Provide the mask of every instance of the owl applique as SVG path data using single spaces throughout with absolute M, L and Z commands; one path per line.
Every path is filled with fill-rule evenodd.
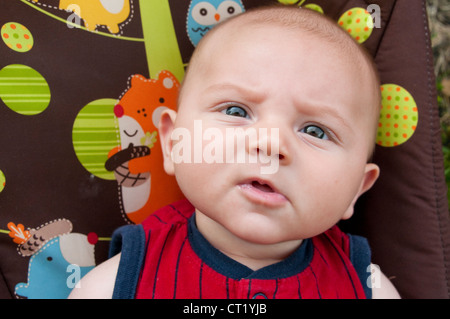
M 241 1 L 242 0 L 192 0 L 190 4 L 187 16 L 187 22 L 186 26 L 189 39 L 195 47 L 203 36 L 213 27 L 218 23 L 223 21 L 231 17 L 241 13 L 245 10 Z

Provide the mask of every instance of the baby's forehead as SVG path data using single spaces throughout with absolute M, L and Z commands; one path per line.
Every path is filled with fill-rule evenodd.
M 367 55 L 356 41 L 350 36 L 334 21 L 320 14 L 308 9 L 302 9 L 286 10 L 278 8 L 274 10 L 264 10 L 248 13 L 244 13 L 228 20 L 220 24 L 207 33 L 201 41 L 194 52 L 192 62 L 194 62 L 195 56 L 204 54 L 208 60 L 217 46 L 225 43 L 232 44 L 243 37 L 251 37 L 259 35 L 264 35 L 269 30 L 275 29 L 279 31 L 276 36 L 282 38 L 289 38 L 295 41 L 311 41 L 316 40 L 316 43 L 326 44 L 329 50 L 342 53 L 342 60 L 338 61 L 352 61 L 353 64 L 367 64 L 372 67 L 371 57 Z M 289 12 L 287 16 L 282 15 Z M 323 52 L 324 56 L 328 52 Z
M 242 41 L 251 41 L 254 36 L 267 34 L 269 29 L 277 32 L 271 32 L 272 36 L 286 39 L 286 41 L 300 41 L 310 46 L 319 45 L 325 48 L 316 59 L 320 65 L 320 59 L 324 59 L 327 55 L 337 57 L 332 63 L 344 65 L 349 70 L 356 70 L 365 82 L 372 82 L 373 97 L 377 99 L 379 92 L 379 84 L 377 71 L 371 57 L 334 21 L 322 15 L 307 9 L 296 9 L 292 10 L 277 9 L 273 10 L 264 10 L 257 12 L 244 13 L 221 24 L 209 31 L 199 44 L 195 51 L 189 67 L 196 65 L 207 70 L 211 63 L 217 63 L 220 56 L 226 53 L 228 47 L 236 49 L 233 45 L 237 43 L 238 39 Z M 271 45 L 269 40 L 266 45 Z

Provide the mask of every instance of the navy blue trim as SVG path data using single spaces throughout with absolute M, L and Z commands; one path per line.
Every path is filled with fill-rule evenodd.
M 371 252 L 369 244 L 366 238 L 359 236 L 346 234 L 349 236 L 350 244 L 350 259 L 357 273 L 363 287 L 367 299 L 372 299 L 372 289 L 368 285 L 370 273 L 370 268 L 368 268 L 371 263 Z
M 112 257 L 121 252 L 121 256 L 113 293 L 113 299 L 134 299 L 137 286 L 146 251 L 146 239 L 144 230 L 141 225 L 127 225 L 121 227 L 114 231 L 110 245 L 109 256 Z
M 230 258 L 212 246 L 203 236 L 198 230 L 195 221 L 195 214 L 189 219 L 188 226 L 188 236 L 190 244 L 195 253 L 211 268 L 217 272 L 225 276 L 236 280 L 243 279 L 277 279 L 290 277 L 302 272 L 311 262 L 313 255 L 313 245 L 311 239 L 305 239 L 296 251 L 283 261 L 267 266 L 255 271 L 244 265 Z

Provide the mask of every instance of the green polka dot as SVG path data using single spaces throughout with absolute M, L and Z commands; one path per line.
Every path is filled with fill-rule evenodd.
M 297 0 L 278 0 L 279 3 L 287 5 L 291 5 L 296 3 L 297 2 L 299 1 Z
M 31 33 L 26 27 L 19 23 L 15 22 L 8 22 L 2 26 L 1 31 L 1 37 L 6 45 L 11 49 L 18 52 L 27 52 L 32 49 L 34 42 L 33 37 Z
M 6 179 L 4 174 L 0 169 L 0 194 L 3 191 L 6 185 Z
M 370 36 L 372 32 L 373 28 L 373 21 L 371 15 L 363 8 L 356 7 L 349 10 L 342 14 L 337 23 L 352 36 L 358 43 L 362 43 L 366 41 Z
M 415 132 L 418 122 L 418 108 L 412 96 L 407 90 L 400 86 L 395 84 L 385 84 L 381 86 L 382 102 L 377 137 L 377 144 L 381 146 L 392 147 L 400 145 L 408 140 Z
M 32 68 L 25 65 L 15 64 L 7 66 L 0 70 L 0 97 L 5 104 L 12 110 L 20 114 L 27 115 L 35 115 L 41 113 L 48 107 L 51 98 L 50 89 L 46 81 L 41 74 Z
M 92 102 L 85 106 L 79 113 L 74 123 L 72 134 L 73 144 L 76 156 L 85 169 L 97 177 L 108 180 L 115 180 L 114 173 L 105 169 L 105 163 L 108 158 L 108 153 L 114 148 L 120 145 L 120 139 L 117 127 L 118 127 L 113 110 L 116 100 L 112 99 L 101 99 Z
M 315 4 L 311 3 L 313 4 L 306 4 L 304 7 L 318 12 L 322 14 L 325 12 L 323 10 L 319 5 Z

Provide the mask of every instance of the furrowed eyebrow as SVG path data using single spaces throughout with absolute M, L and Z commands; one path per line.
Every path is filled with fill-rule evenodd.
M 324 122 L 328 122 L 330 118 L 334 123 L 334 129 L 338 125 L 344 127 L 347 131 L 348 129 L 351 133 L 355 133 L 353 126 L 346 118 L 342 116 L 338 110 L 338 106 L 334 106 L 313 104 L 308 105 L 302 104 L 302 106 L 298 107 L 299 111 L 307 116 L 311 116 L 323 118 L 328 119 Z M 326 124 L 327 123 L 321 123 Z
M 237 93 L 238 96 L 243 98 L 247 101 L 257 103 L 263 101 L 265 97 L 265 94 L 240 86 L 235 84 L 229 83 L 221 83 L 208 86 L 204 92 L 213 94 L 212 93 L 216 94 L 217 92 L 232 93 Z

